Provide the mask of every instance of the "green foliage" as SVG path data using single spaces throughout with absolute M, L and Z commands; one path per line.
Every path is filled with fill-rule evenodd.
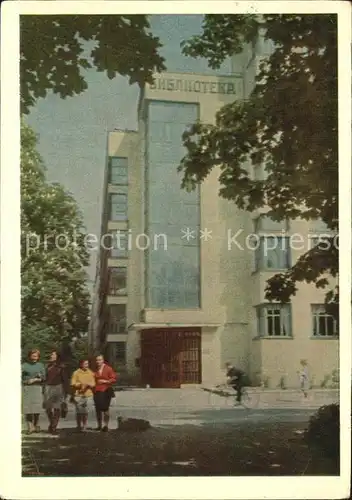
M 35 322 L 32 324 L 28 324 L 22 325 L 21 340 L 21 348 L 23 360 L 25 360 L 30 349 L 35 348 L 39 349 L 41 354 L 41 358 L 44 362 L 47 360 L 51 350 L 55 349 L 59 349 L 60 344 L 60 339 L 55 329 L 40 322 Z
M 165 69 L 162 57 L 157 53 L 160 46 L 159 39 L 151 34 L 148 20 L 146 14 L 106 16 L 96 15 L 29 15 L 21 16 L 20 23 L 21 33 L 20 50 L 21 104 L 23 113 L 28 113 L 38 98 L 46 96 L 47 92 L 51 91 L 63 98 L 80 94 L 88 87 L 83 73 L 88 69 L 94 67 L 101 72 L 106 72 L 109 79 L 115 78 L 117 74 L 128 76 L 131 84 L 136 82 L 141 85 L 152 80 L 152 73 Z
M 338 230 L 338 157 L 337 84 L 337 16 L 333 15 L 270 14 L 261 16 L 253 15 L 206 15 L 201 35 L 193 38 L 184 44 L 184 53 L 194 57 L 206 57 L 213 68 L 218 68 L 225 58 L 239 53 L 257 42 L 259 25 L 265 30 L 265 38 L 273 41 L 273 54 L 261 63 L 254 89 L 248 99 L 236 101 L 221 108 L 217 114 L 215 125 L 196 123 L 185 132 L 183 137 L 187 152 L 179 168 L 184 174 L 182 186 L 189 190 L 205 179 L 214 167 L 220 168 L 220 196 L 234 201 L 238 208 L 250 211 L 266 206 L 270 209 L 267 215 L 275 220 L 299 217 L 303 219 L 321 218 L 333 232 Z M 326 274 L 336 278 L 338 271 L 338 249 L 331 238 L 327 238 L 328 248 L 326 244 L 314 248 L 301 257 L 288 272 L 275 275 L 267 284 L 266 299 L 288 302 L 297 290 L 296 283 L 304 281 L 325 289 L 328 285 Z M 330 313 L 338 316 L 338 287 L 327 292 L 326 300 Z M 247 169 L 250 164 L 264 167 L 267 174 L 266 180 L 254 180 Z
M 337 461 L 339 460 L 340 450 L 340 419 L 339 404 L 332 404 L 330 405 L 321 407 L 310 419 L 308 428 L 305 435 L 305 438 L 308 444 L 317 448 L 323 452 L 327 456 Z
M 339 375 L 339 370 L 336 369 L 332 371 L 331 378 L 332 385 L 334 388 L 339 387 L 340 380 Z
M 73 197 L 58 184 L 52 184 L 46 181 L 43 163 L 36 149 L 37 140 L 33 131 L 26 125 L 22 123 L 21 132 L 21 251 L 22 297 L 22 346 L 27 346 L 33 341 L 33 345 L 59 342 L 66 336 L 79 336 L 86 333 L 88 327 L 89 305 L 90 298 L 86 285 L 86 267 L 89 261 L 89 255 L 85 240 L 82 216 Z M 38 329 L 38 338 L 35 334 Z
M 323 379 L 320 385 L 322 389 L 323 388 L 327 388 L 329 383 L 331 379 L 331 374 L 326 374 Z

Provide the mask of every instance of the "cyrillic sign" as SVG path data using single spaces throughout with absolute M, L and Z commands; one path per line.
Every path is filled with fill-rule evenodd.
M 153 90 L 176 91 L 183 92 L 210 93 L 217 94 L 236 94 L 236 87 L 234 82 L 229 81 L 229 82 L 192 80 L 185 79 L 165 78 L 156 78 L 153 84 L 149 84 L 149 88 Z

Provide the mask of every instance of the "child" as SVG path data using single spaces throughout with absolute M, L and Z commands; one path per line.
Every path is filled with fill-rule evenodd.
M 302 359 L 300 362 L 301 367 L 299 371 L 298 371 L 300 382 L 300 386 L 301 390 L 303 393 L 305 398 L 307 398 L 308 394 L 309 384 L 309 379 L 308 372 L 307 361 Z

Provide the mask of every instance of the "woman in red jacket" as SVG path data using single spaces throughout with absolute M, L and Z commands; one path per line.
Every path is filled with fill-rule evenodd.
M 94 401 L 98 426 L 97 430 L 108 431 L 109 417 L 109 411 L 111 400 L 114 395 L 112 384 L 116 382 L 117 378 L 117 375 L 109 365 L 105 363 L 104 357 L 101 354 L 96 357 L 96 369 L 94 374 L 96 383 L 94 391 Z M 104 421 L 104 426 L 101 425 Z

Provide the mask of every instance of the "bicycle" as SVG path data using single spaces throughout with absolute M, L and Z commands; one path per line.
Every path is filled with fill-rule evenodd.
M 241 402 L 238 404 L 241 405 L 247 409 L 252 409 L 257 407 L 259 402 L 259 395 L 252 393 L 254 392 L 250 393 L 248 392 L 248 388 L 244 387 L 243 389 L 242 387 Z
M 253 393 L 249 393 L 248 388 L 243 386 L 241 393 L 241 402 L 235 402 L 235 406 L 242 406 L 246 409 L 252 409 L 257 407 L 259 403 L 259 394 Z M 224 392 L 230 388 L 233 389 L 233 386 L 226 384 L 222 384 L 217 386 L 216 385 L 217 389 L 222 389 L 222 394 L 228 398 L 236 398 L 237 394 L 236 392 L 232 393 Z

